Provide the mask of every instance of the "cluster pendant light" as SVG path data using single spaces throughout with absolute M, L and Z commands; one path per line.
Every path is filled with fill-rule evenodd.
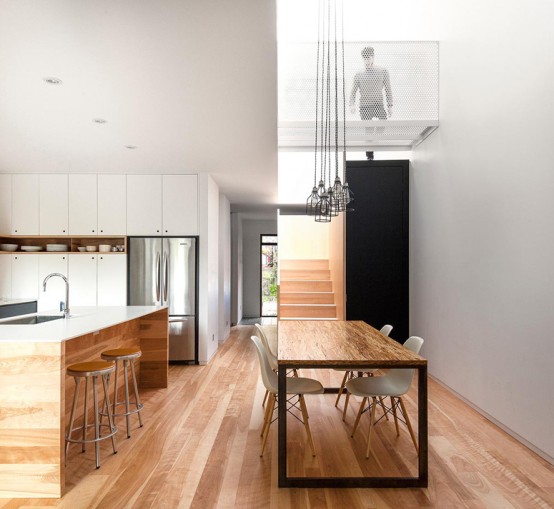
M 318 0 L 318 30 L 316 78 L 316 109 L 314 155 L 314 186 L 306 202 L 306 214 L 314 216 L 316 222 L 329 222 L 341 212 L 353 210 L 353 195 L 346 180 L 342 184 L 339 172 L 339 68 L 337 33 L 337 1 L 341 1 L 341 55 L 342 73 L 341 77 L 342 93 L 343 147 L 343 168 L 346 169 L 346 137 L 345 122 L 346 112 L 344 66 L 344 44 L 342 0 Z

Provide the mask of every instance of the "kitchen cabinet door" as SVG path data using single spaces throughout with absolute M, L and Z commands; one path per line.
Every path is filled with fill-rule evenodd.
M 70 174 L 68 177 L 69 193 L 68 191 L 69 225 L 69 234 L 74 235 L 97 235 L 97 176 L 94 174 Z
M 0 234 L 7 235 L 12 233 L 12 175 L 10 174 L 0 174 Z
M 57 254 L 51 254 L 37 255 L 39 259 L 38 270 L 38 297 L 37 308 L 39 312 L 50 312 L 56 314 L 60 312 L 60 302 L 64 302 L 65 307 L 66 293 L 66 285 L 62 278 L 58 277 L 52 277 L 47 281 L 46 291 L 43 291 L 43 280 L 50 274 L 55 273 L 59 273 L 67 277 L 68 273 L 68 254 Z M 70 307 L 72 305 L 70 293 Z
M 12 254 L 0 254 L 0 298 L 11 298 L 12 295 L 12 291 L 11 287 L 12 283 Z
M 100 235 L 125 235 L 127 230 L 126 220 L 127 210 L 126 175 L 98 175 L 98 229 Z
M 198 184 L 196 175 L 163 175 L 163 196 L 162 200 L 163 208 L 163 235 L 198 235 Z
M 67 235 L 69 230 L 68 225 L 68 174 L 42 174 L 40 178 L 40 235 Z
M 126 256 L 119 254 L 102 254 L 98 256 L 98 275 L 97 279 L 98 285 L 98 292 L 97 296 L 98 306 L 125 306 L 127 303 L 127 279 Z
M 69 254 L 69 264 L 68 268 L 70 287 L 70 309 L 79 306 L 97 306 L 97 254 Z
M 127 175 L 127 235 L 160 235 L 162 230 L 162 175 Z
M 18 299 L 23 298 L 38 300 L 38 287 L 39 257 L 49 255 L 25 254 L 12 255 L 12 298 Z
M 15 235 L 39 235 L 39 203 L 40 198 L 39 187 L 39 174 L 12 174 L 12 220 L 11 233 Z

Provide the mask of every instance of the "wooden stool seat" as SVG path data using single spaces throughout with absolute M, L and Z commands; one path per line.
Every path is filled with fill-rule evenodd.
M 90 362 L 86 362 L 74 364 L 67 367 L 67 374 L 71 376 L 97 376 L 102 374 L 106 374 L 114 370 L 115 366 L 114 362 L 98 361 L 92 361 Z
M 76 384 L 69 424 L 66 434 L 66 445 L 65 450 L 67 462 L 67 456 L 70 443 L 82 443 L 82 452 L 85 452 L 86 443 L 95 443 L 96 467 L 100 469 L 99 442 L 111 437 L 113 450 L 114 454 L 117 453 L 115 438 L 117 431 L 110 408 L 110 404 L 108 388 L 110 374 L 115 371 L 115 362 L 99 361 L 91 361 L 71 365 L 67 367 L 66 373 L 74 378 Z M 83 377 L 85 380 L 84 409 L 83 421 L 83 425 L 73 429 L 78 399 L 79 388 Z M 98 397 L 98 378 L 100 377 L 102 381 L 104 397 L 104 403 L 108 408 L 108 424 L 104 426 L 101 422 L 101 415 L 99 410 Z M 93 385 L 94 419 L 94 424 L 87 424 L 88 416 L 88 403 L 89 379 L 92 379 Z M 87 428 L 94 427 L 94 438 L 87 438 Z M 72 438 L 72 433 L 76 431 L 82 432 L 82 438 Z M 102 436 L 100 431 L 102 427 L 108 427 L 108 433 Z
M 137 358 L 141 357 L 142 353 L 139 348 L 122 348 L 118 349 L 115 349 L 103 351 L 100 358 L 107 360 L 115 360 L 117 359 L 122 360 L 125 358 Z
M 130 415 L 137 413 L 140 427 L 143 426 L 142 420 L 140 412 L 143 407 L 139 397 L 134 364 L 135 359 L 140 358 L 142 354 L 140 348 L 122 348 L 107 350 L 101 353 L 101 358 L 107 361 L 115 361 L 114 388 L 113 408 L 112 413 L 115 422 L 115 417 L 126 416 L 127 438 L 131 438 L 130 429 Z M 119 360 L 123 363 L 124 375 L 125 399 L 122 401 L 117 401 L 118 393 Z M 130 407 L 128 370 L 129 364 L 134 391 L 135 409 L 131 410 Z M 117 413 L 117 405 L 125 405 L 125 411 Z M 101 415 L 107 415 L 104 404 Z

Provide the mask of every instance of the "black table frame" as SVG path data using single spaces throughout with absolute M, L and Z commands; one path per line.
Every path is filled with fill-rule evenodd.
M 411 488 L 428 486 L 428 400 L 427 377 L 427 364 L 405 362 L 400 366 L 394 366 L 377 362 L 372 363 L 354 364 L 347 366 L 343 364 L 323 364 L 306 360 L 299 363 L 290 364 L 285 361 L 278 361 L 279 368 L 278 375 L 278 486 L 294 488 L 358 488 L 362 487 L 381 488 Z M 418 477 L 287 477 L 287 443 L 286 404 L 286 371 L 293 368 L 320 369 L 349 369 L 355 371 L 362 371 L 370 369 L 416 369 L 418 373 Z M 326 388 L 325 392 L 338 392 L 337 388 Z

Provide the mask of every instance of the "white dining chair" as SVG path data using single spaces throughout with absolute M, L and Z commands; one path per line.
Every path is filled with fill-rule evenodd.
M 412 382 L 414 369 L 391 369 L 387 375 L 352 379 L 346 383 L 346 388 L 349 393 L 363 398 L 358 412 L 351 436 L 353 436 L 358 426 L 363 411 L 370 411 L 370 419 L 366 455 L 367 459 L 369 456 L 372 432 L 375 422 L 375 411 L 378 403 L 378 398 L 390 397 L 391 405 L 386 411 L 392 411 L 396 428 L 397 436 L 401 435 L 399 431 L 397 409 L 401 412 L 417 453 L 418 449 L 417 441 L 406 409 L 402 397 L 410 388 Z M 425 341 L 420 337 L 412 336 L 402 346 L 417 354 Z M 368 408 L 364 409 L 367 401 Z
M 345 371 L 345 372 L 337 397 L 335 404 L 336 408 L 344 391 L 347 381 L 351 380 L 357 376 L 357 372 L 349 369 L 338 369 L 337 367 L 336 371 Z M 393 328 L 392 325 L 387 324 L 380 329 L 380 333 L 388 337 Z M 347 391 L 343 413 L 343 421 L 345 420 L 348 407 L 349 399 L 350 394 Z M 371 377 L 376 370 L 374 368 L 369 370 L 363 370 L 362 375 L 364 373 Z M 385 416 L 387 415 L 385 411 Z
M 322 384 L 318 381 L 313 379 L 301 377 L 287 377 L 286 382 L 286 394 L 296 395 L 298 399 L 297 401 L 287 398 L 287 410 L 302 422 L 305 428 L 307 434 L 308 440 L 313 456 L 316 455 L 309 423 L 309 418 L 304 398 L 304 394 L 322 394 L 324 391 Z M 277 375 L 271 368 L 269 361 L 267 352 L 262 341 L 256 336 L 251 337 L 257 349 L 263 383 L 266 389 L 269 393 L 269 398 L 264 416 L 264 422 L 262 430 L 263 441 L 260 456 L 263 456 L 264 451 L 268 436 L 271 423 L 277 419 L 273 419 L 273 415 L 278 402 L 278 379 Z M 293 408 L 301 411 L 301 418 L 292 412 Z

